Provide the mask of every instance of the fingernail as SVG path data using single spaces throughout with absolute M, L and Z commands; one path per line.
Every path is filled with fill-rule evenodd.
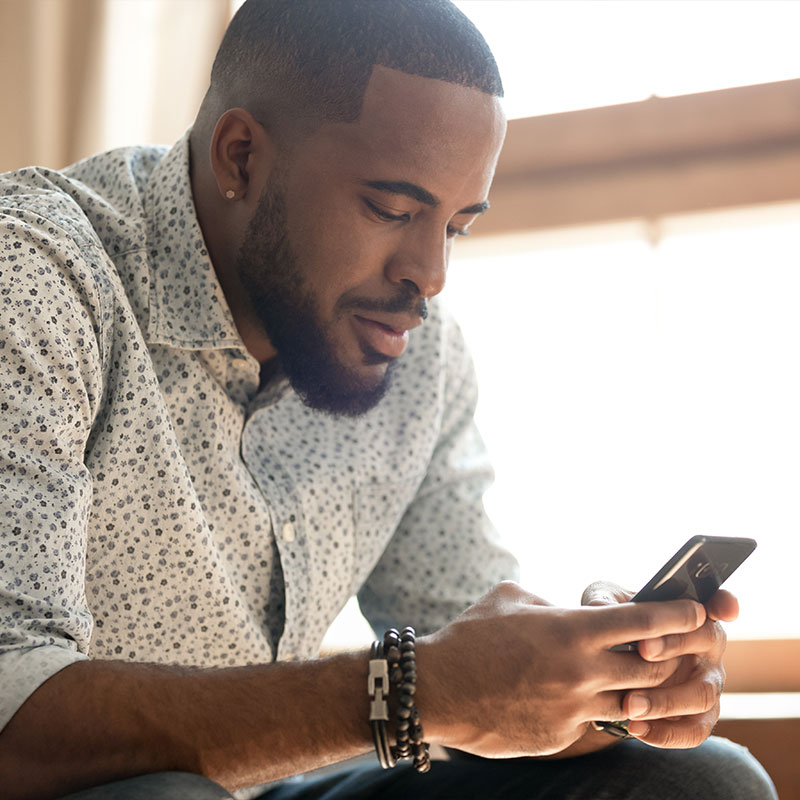
M 627 727 L 629 733 L 633 736 L 639 737 L 646 736 L 650 729 L 649 723 L 640 721 L 631 721 Z
M 707 616 L 706 611 L 703 605 L 696 603 L 695 607 L 697 618 L 697 623 L 698 627 L 703 625 Z
M 664 641 L 661 637 L 657 639 L 647 640 L 642 641 L 639 646 L 640 654 L 647 658 L 657 658 L 664 650 Z
M 628 698 L 628 711 L 631 718 L 639 717 L 644 715 L 650 710 L 650 702 L 644 695 L 634 694 Z

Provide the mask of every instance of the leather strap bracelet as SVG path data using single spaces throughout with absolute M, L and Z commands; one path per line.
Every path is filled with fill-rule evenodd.
M 368 681 L 368 693 L 371 701 L 369 718 L 372 731 L 374 745 L 379 762 L 384 769 L 388 769 L 397 765 L 389 744 L 386 724 L 389 720 L 387 700 L 390 688 L 387 661 L 383 656 L 383 649 L 380 641 L 375 641 L 372 645 L 370 655 Z

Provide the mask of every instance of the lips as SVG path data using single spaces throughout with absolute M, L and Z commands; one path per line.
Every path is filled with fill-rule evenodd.
M 375 320 L 356 315 L 353 318 L 358 336 L 365 343 L 373 350 L 389 358 L 397 358 L 402 355 L 406 348 L 409 336 L 408 328 L 400 328 Z

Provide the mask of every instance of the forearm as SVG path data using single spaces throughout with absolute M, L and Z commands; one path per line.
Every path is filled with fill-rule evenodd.
M 311 662 L 209 670 L 97 661 L 75 663 L 53 676 L 29 698 L 0 735 L 0 786 L 16 788 L 14 798 L 51 797 L 132 775 L 167 770 L 198 772 L 231 789 L 277 779 L 358 755 L 371 747 L 366 688 L 367 652 Z

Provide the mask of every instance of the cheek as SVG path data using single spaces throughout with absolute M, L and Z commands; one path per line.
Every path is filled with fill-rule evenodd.
M 388 248 L 391 238 L 384 229 L 366 216 L 361 198 L 354 192 L 351 184 L 331 173 L 301 167 L 288 182 L 285 192 L 287 233 L 298 264 L 301 268 L 308 287 L 329 310 L 340 295 L 353 290 L 373 295 L 382 291 L 380 277 L 389 257 Z
M 290 225 L 289 232 L 292 249 L 304 275 L 308 287 L 317 297 L 323 306 L 330 309 L 342 294 L 361 288 L 367 293 L 374 294 L 380 291 L 380 282 L 387 255 L 360 222 L 351 216 L 337 215 L 322 222 L 307 221 L 294 227 Z

